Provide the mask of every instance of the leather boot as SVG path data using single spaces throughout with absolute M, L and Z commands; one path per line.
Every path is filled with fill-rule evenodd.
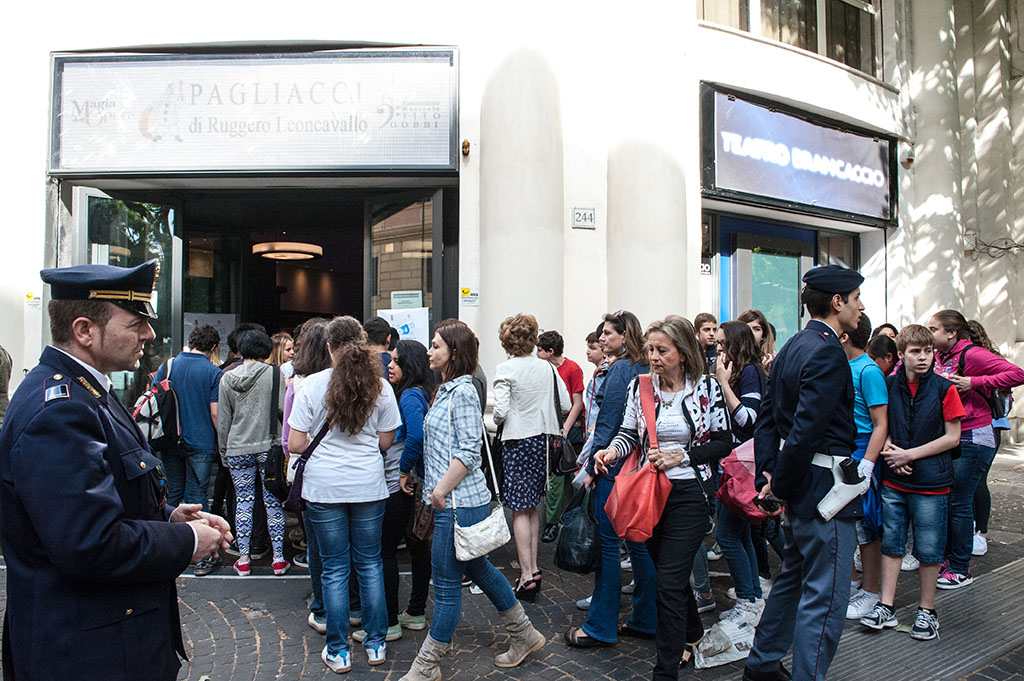
M 540 649 L 546 642 L 545 637 L 535 629 L 525 613 L 523 605 L 517 601 L 515 606 L 509 610 L 499 613 L 510 635 L 510 647 L 508 651 L 498 654 L 495 658 L 495 666 L 502 668 L 509 668 L 518 666 L 530 653 Z
M 436 641 L 428 633 L 408 672 L 399 681 L 437 681 L 442 678 L 439 667 L 442 656 L 450 649 L 450 644 L 446 644 Z

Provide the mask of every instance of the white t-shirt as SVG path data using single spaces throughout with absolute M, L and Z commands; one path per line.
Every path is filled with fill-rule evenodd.
M 385 480 L 384 459 L 380 452 L 377 431 L 385 432 L 395 430 L 401 425 L 401 417 L 392 387 L 381 377 L 381 391 L 374 408 L 362 429 L 355 435 L 332 428 L 311 455 L 305 469 L 301 496 L 306 500 L 321 503 L 345 503 L 368 502 L 386 499 L 389 495 Z M 323 403 L 332 371 L 332 368 L 307 377 L 297 388 L 289 422 L 291 429 L 306 432 L 312 440 L 326 421 L 327 411 Z
M 662 402 L 656 424 L 660 451 L 664 452 L 683 453 L 684 457 L 680 465 L 665 470 L 666 476 L 670 479 L 695 479 L 696 475 L 690 463 L 687 449 L 691 438 L 691 434 L 689 424 L 683 412 L 683 391 L 673 393 L 667 392 L 660 392 Z M 671 400 L 671 406 L 666 404 L 666 400 Z

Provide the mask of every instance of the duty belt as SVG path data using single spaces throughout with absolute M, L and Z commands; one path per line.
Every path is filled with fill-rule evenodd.
M 817 453 L 813 455 L 811 463 L 813 465 L 831 470 L 836 460 L 843 460 L 847 458 L 846 456 L 837 456 Z

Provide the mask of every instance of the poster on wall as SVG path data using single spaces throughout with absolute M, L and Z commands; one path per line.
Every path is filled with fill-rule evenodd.
M 425 307 L 406 309 L 379 309 L 376 314 L 386 320 L 391 326 L 399 331 L 400 340 L 415 340 L 427 347 L 429 346 L 429 308 Z

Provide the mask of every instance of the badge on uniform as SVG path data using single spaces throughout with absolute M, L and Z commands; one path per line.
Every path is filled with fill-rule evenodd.
M 64 399 L 70 397 L 68 384 L 63 383 L 55 385 L 46 388 L 44 398 L 45 402 L 49 402 L 58 399 Z

